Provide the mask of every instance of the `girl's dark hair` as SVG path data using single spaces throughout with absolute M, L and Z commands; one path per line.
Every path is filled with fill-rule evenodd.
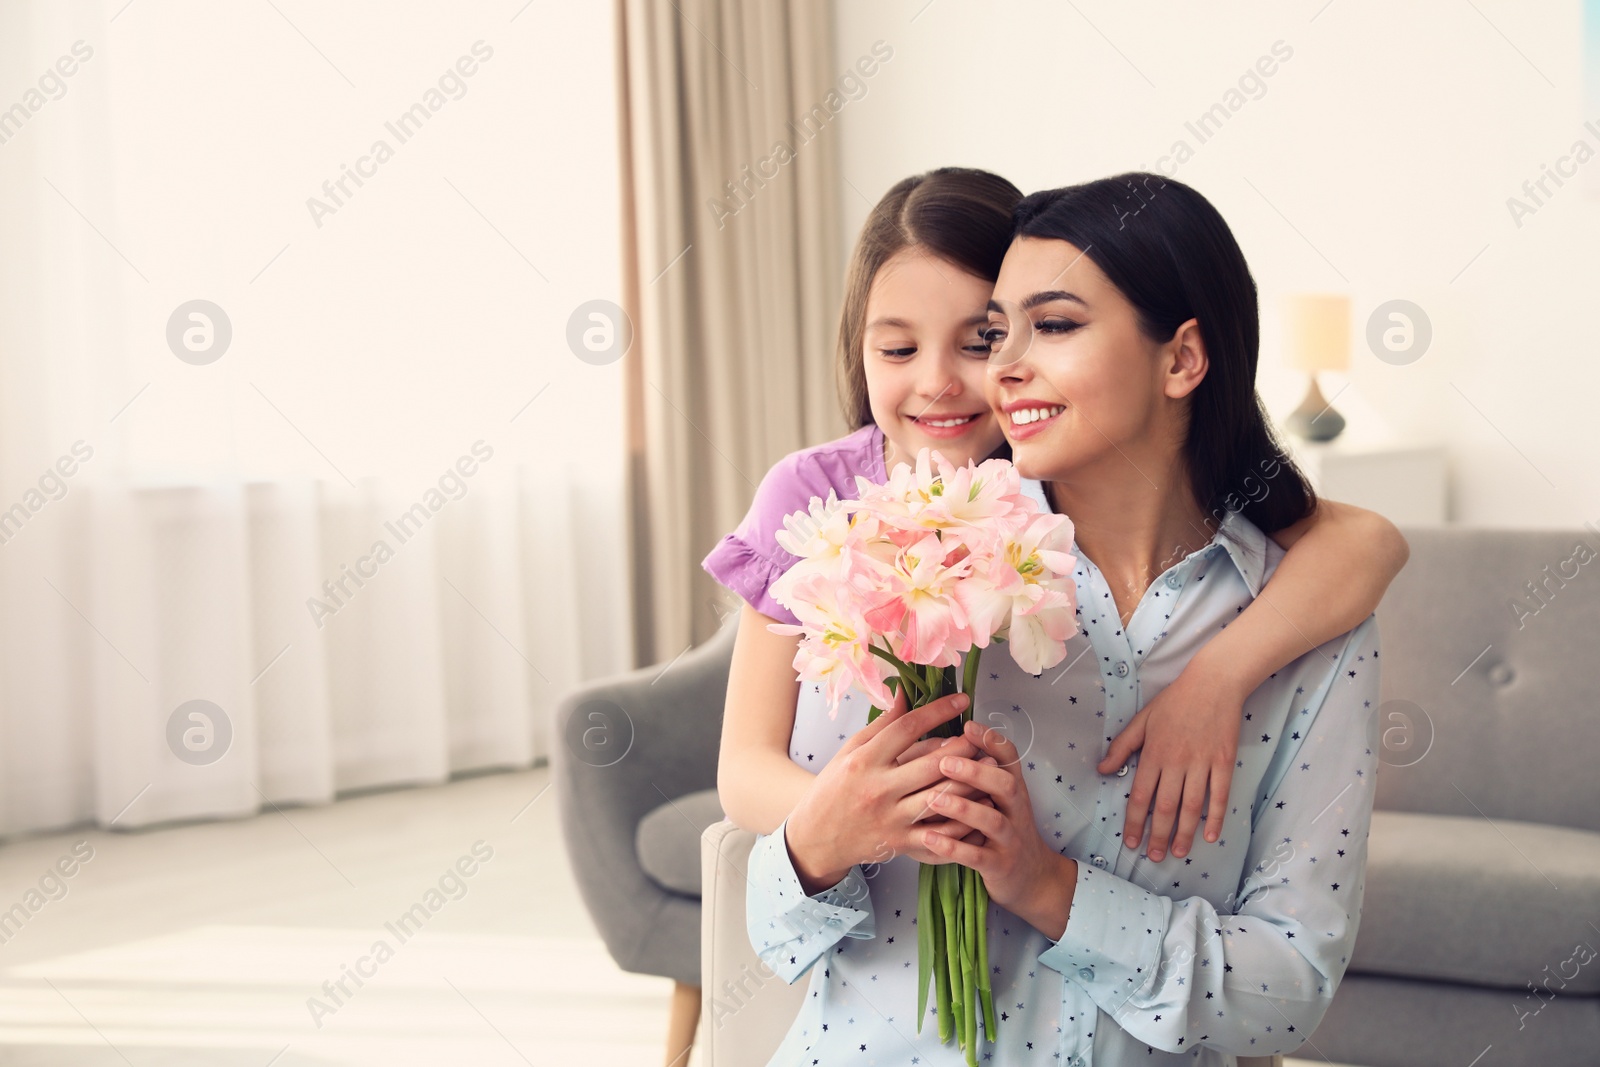
M 1135 308 L 1142 332 L 1156 342 L 1167 342 L 1185 320 L 1197 319 L 1210 365 L 1204 378 L 1190 394 L 1184 453 L 1195 499 L 1215 521 L 1236 510 L 1269 534 L 1297 522 L 1315 510 L 1316 496 L 1307 478 L 1282 451 L 1254 387 L 1259 343 L 1257 291 L 1246 261 L 1227 224 L 1209 201 L 1191 187 L 1156 174 L 1135 172 L 1026 196 L 1015 210 L 1016 236 L 1065 240 L 1084 252 Z
M 979 169 L 944 167 L 901 180 L 877 203 L 864 224 L 850 259 L 840 320 L 838 347 L 838 383 L 843 411 L 853 430 L 873 422 L 866 386 L 863 351 L 867 301 L 872 282 L 886 261 L 908 247 L 921 247 L 973 275 L 994 282 L 1013 235 L 1013 211 L 1023 195 L 1010 181 Z

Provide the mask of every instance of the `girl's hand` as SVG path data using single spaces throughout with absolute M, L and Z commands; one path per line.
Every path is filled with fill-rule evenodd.
M 1244 696 L 1224 673 L 1207 671 L 1197 657 L 1176 679 L 1135 715 L 1111 744 L 1097 771 L 1113 775 L 1143 745 L 1128 799 L 1123 839 L 1126 847 L 1137 847 L 1154 797 L 1154 813 L 1147 853 L 1152 862 L 1161 860 L 1170 841 L 1173 855 L 1181 858 L 1189 852 L 1203 810 L 1207 811 L 1205 841 L 1217 841 L 1225 817 L 1237 752 Z M 1209 809 L 1204 800 L 1210 784 Z
M 884 862 L 903 853 L 924 862 L 944 862 L 923 846 L 923 833 L 968 835 L 971 828 L 951 822 L 928 804 L 939 790 L 970 795 L 973 791 L 947 780 L 938 765 L 943 754 L 952 753 L 969 758 L 981 755 L 968 738 L 958 737 L 945 746 L 920 740 L 930 729 L 962 712 L 969 702 L 965 694 L 953 694 L 909 712 L 902 694 L 893 706 L 855 734 L 823 768 L 788 818 L 786 834 L 791 860 L 808 895 L 838 883 L 854 864 Z
M 957 862 L 981 873 L 990 899 L 1030 922 L 1048 908 L 1043 899 L 1058 887 L 1063 859 L 1040 837 L 1016 746 L 1001 732 L 968 722 L 965 736 L 994 761 L 939 756 L 942 771 L 956 782 L 963 783 L 986 795 L 981 799 L 959 796 L 953 790 L 938 792 L 930 801 L 935 811 L 983 835 L 979 842 L 924 830 L 924 845 L 944 863 Z

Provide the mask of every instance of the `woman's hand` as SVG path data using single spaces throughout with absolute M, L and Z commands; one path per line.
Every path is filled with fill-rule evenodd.
M 964 694 L 951 695 L 909 712 L 902 694 L 893 706 L 855 734 L 823 768 L 787 820 L 786 834 L 791 860 L 808 895 L 838 883 L 856 863 L 884 862 L 902 853 L 923 862 L 944 862 L 924 847 L 922 833 L 969 835 L 971 828 L 950 822 L 931 807 L 929 801 L 938 791 L 972 795 L 975 791 L 947 780 L 938 763 L 944 754 L 953 754 L 969 759 L 983 756 L 966 737 L 921 740 L 923 734 L 964 710 L 969 701 Z
M 1213 670 L 1197 655 L 1176 679 L 1143 708 L 1113 740 L 1103 761 L 1096 767 L 1100 774 L 1113 774 L 1143 746 L 1128 799 L 1123 837 L 1125 847 L 1137 847 L 1154 798 L 1154 813 L 1147 853 L 1152 862 L 1161 860 L 1170 841 L 1172 854 L 1181 858 L 1189 852 L 1203 809 L 1206 813 L 1206 841 L 1217 841 L 1225 816 L 1238 747 L 1244 697 L 1227 673 Z M 1209 783 L 1210 808 L 1204 804 Z
M 1066 914 L 1061 914 L 1053 932 L 1051 917 L 1070 901 L 1071 884 L 1063 874 L 1071 862 L 1054 851 L 1040 836 L 1015 745 L 1001 732 L 968 722 L 964 736 L 995 762 L 946 755 L 938 757 L 943 773 L 983 794 L 992 804 L 945 790 L 930 798 L 933 810 L 983 835 L 981 843 L 959 838 L 956 834 L 921 830 L 925 847 L 942 861 L 959 863 L 981 873 L 990 899 L 1057 939 L 1066 926 Z

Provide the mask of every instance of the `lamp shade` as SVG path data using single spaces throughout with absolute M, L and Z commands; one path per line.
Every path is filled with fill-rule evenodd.
M 1286 357 L 1290 366 L 1308 372 L 1345 370 L 1349 363 L 1350 301 L 1349 296 L 1336 294 L 1289 294 L 1284 301 L 1286 340 Z

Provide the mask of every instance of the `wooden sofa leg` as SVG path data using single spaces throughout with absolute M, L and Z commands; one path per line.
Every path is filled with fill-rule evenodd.
M 702 987 L 675 982 L 670 1007 L 666 1055 L 666 1067 L 686 1067 L 689 1062 L 701 1009 Z

